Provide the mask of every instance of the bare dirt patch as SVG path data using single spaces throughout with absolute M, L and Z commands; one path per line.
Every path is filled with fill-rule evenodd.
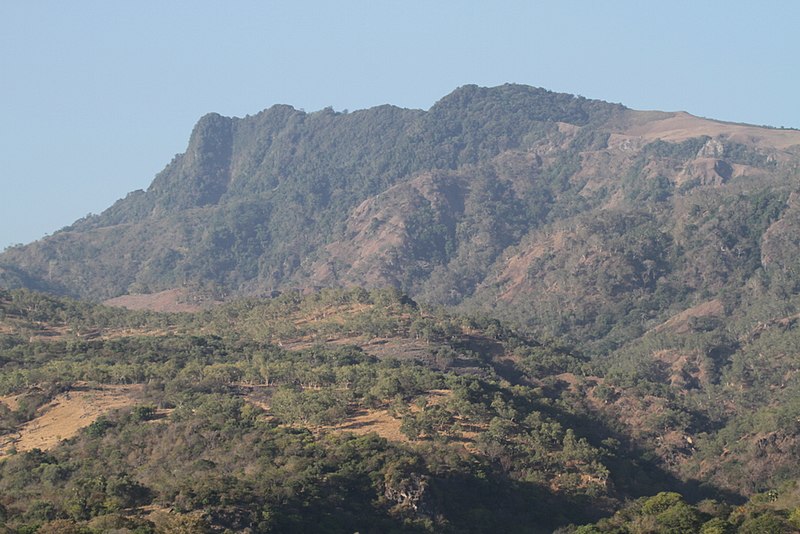
M 698 387 L 700 384 L 709 385 L 713 371 L 710 363 L 700 351 L 686 351 L 666 349 L 653 352 L 652 356 L 654 360 L 661 363 L 668 375 L 669 383 L 684 394 L 690 389 Z
M 401 360 L 428 360 L 432 346 L 431 344 L 423 340 L 404 338 L 375 338 L 361 346 L 365 352 L 379 359 L 395 358 Z
M 351 432 L 358 435 L 365 435 L 373 432 L 390 441 L 401 442 L 409 442 L 408 438 L 400 431 L 402 421 L 394 417 L 386 410 L 374 410 L 370 411 L 362 410 L 342 423 L 327 428 L 334 431 Z
M 360 303 L 355 304 L 337 305 L 330 305 L 315 309 L 311 312 L 303 314 L 294 318 L 294 324 L 299 327 L 310 324 L 317 326 L 328 324 L 345 324 L 347 320 L 373 307 L 373 305 Z
M 691 331 L 691 325 L 690 320 L 707 317 L 720 317 L 724 315 L 724 307 L 722 303 L 718 298 L 698 304 L 673 316 L 665 322 L 655 328 L 654 331 L 658 333 L 665 332 L 673 332 L 677 334 L 682 334 Z
M 282 348 L 292 351 L 298 351 L 311 348 L 322 342 L 328 345 L 354 345 L 359 347 L 366 353 L 379 359 L 393 358 L 400 360 L 431 361 L 431 350 L 438 345 L 421 340 L 406 338 L 368 338 L 364 336 L 358 336 L 348 337 L 344 335 L 340 337 L 330 337 L 317 339 L 312 336 L 283 341 L 279 343 Z
M 20 394 L 18 395 L 0 396 L 0 403 L 5 404 L 10 410 L 15 411 L 19 409 L 19 399 L 24 395 Z
M 186 302 L 189 293 L 182 289 L 171 289 L 151 294 L 146 294 L 124 295 L 107 300 L 103 303 L 109 306 L 120 307 L 132 310 L 146 310 L 160 312 L 195 312 L 199 311 L 203 308 L 197 303 Z
M 342 422 L 336 424 L 313 427 L 314 432 L 349 432 L 359 435 L 365 435 L 373 433 L 389 441 L 407 443 L 411 441 L 405 434 L 401 432 L 402 418 L 394 416 L 387 408 L 372 409 L 360 408 Z M 273 387 L 269 386 L 245 386 L 250 391 L 244 395 L 246 401 L 264 411 L 266 417 L 272 418 L 269 398 L 269 394 Z M 460 421 L 461 427 L 460 432 L 455 436 L 449 436 L 450 440 L 460 444 L 468 449 L 473 446 L 478 433 L 483 430 L 480 426 Z M 437 405 L 443 403 L 452 395 L 452 391 L 443 389 L 429 391 L 426 400 L 428 405 Z M 407 407 L 411 413 L 419 412 L 422 408 L 415 404 L 411 404 Z
M 12 447 L 21 452 L 38 448 L 44 450 L 54 447 L 62 440 L 73 437 L 83 428 L 90 425 L 101 416 L 113 410 L 133 405 L 142 389 L 142 385 L 128 385 L 120 386 L 105 385 L 96 387 L 83 386 L 59 395 L 41 409 L 37 417 L 28 422 L 15 433 L 0 436 L 0 458 L 8 454 Z M 14 401 L 6 396 L 2 402 Z
M 0 323 L 0 334 L 12 334 L 16 331 L 15 330 L 10 324 L 6 324 Z
M 349 432 L 359 435 L 365 435 L 373 432 L 390 441 L 409 442 L 408 438 L 399 430 L 403 421 L 391 415 L 387 409 L 378 409 L 374 410 L 360 409 L 345 420 L 337 424 L 318 427 L 318 431 Z M 264 411 L 267 416 L 271 417 L 271 407 L 269 399 L 269 393 L 272 388 L 267 386 L 249 387 L 250 392 L 244 396 L 246 401 Z

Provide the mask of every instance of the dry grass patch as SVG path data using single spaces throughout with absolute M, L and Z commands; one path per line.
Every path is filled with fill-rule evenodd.
M 725 136 L 733 141 L 780 149 L 785 149 L 800 143 L 800 131 L 765 128 L 751 125 L 725 122 L 700 118 L 685 112 L 665 113 L 659 113 L 636 111 L 630 111 L 630 115 L 632 124 L 623 132 L 629 135 L 640 136 L 648 140 L 661 139 L 665 141 L 679 142 L 691 138 L 705 135 L 711 137 Z
M 186 312 L 190 313 L 199 311 L 203 308 L 200 304 L 192 302 L 187 302 L 190 296 L 187 290 L 181 289 L 172 289 L 150 294 L 146 294 L 124 295 L 107 300 L 103 304 L 114 307 L 120 307 L 132 310 L 146 310 L 158 312 L 169 312 L 173 313 L 182 312 Z
M 391 415 L 388 410 L 383 409 L 381 410 L 361 410 L 343 422 L 326 428 L 334 431 L 351 432 L 358 435 L 365 435 L 373 432 L 390 441 L 399 442 L 407 442 L 410 440 L 400 430 L 402 422 L 401 420 Z
M 358 303 L 353 304 L 329 305 L 315 309 L 309 312 L 299 312 L 293 319 L 294 325 L 299 326 L 310 324 L 323 324 L 327 323 L 340 324 L 344 324 L 346 320 L 365 311 L 374 307 L 372 304 Z
M 20 452 L 27 451 L 37 448 L 44 450 L 55 447 L 60 441 L 74 436 L 83 428 L 88 426 L 101 416 L 113 410 L 134 405 L 142 389 L 142 385 L 104 385 L 95 387 L 83 386 L 58 395 L 49 403 L 41 408 L 38 416 L 21 427 L 17 432 L 0 437 L 0 457 L 8 454 L 13 448 Z M 13 403 L 14 399 L 6 396 L 2 401 Z
M 406 443 L 413 442 L 401 430 L 402 418 L 392 414 L 392 410 L 385 408 L 372 409 L 358 408 L 353 414 L 337 424 L 314 426 L 291 424 L 285 425 L 309 429 L 315 433 L 338 432 L 350 432 L 359 436 L 374 433 L 389 441 Z M 474 443 L 479 433 L 485 431 L 485 425 L 478 425 L 456 418 L 459 426 L 459 431 L 446 437 L 449 442 L 458 443 L 470 452 L 475 452 Z M 264 411 L 265 417 L 272 418 L 269 396 L 269 392 L 274 387 L 262 386 L 251 387 L 251 391 L 243 396 L 248 403 Z M 431 406 L 440 404 L 446 401 L 452 394 L 452 390 L 430 390 L 426 398 L 427 405 Z M 418 403 L 410 403 L 407 409 L 412 413 L 419 413 L 422 409 Z
M 714 318 L 723 317 L 725 313 L 723 303 L 718 299 L 714 299 L 694 306 L 674 315 L 665 322 L 653 329 L 655 333 L 670 332 L 677 334 L 684 334 L 691 331 L 691 320 L 701 318 Z
M 10 324 L 6 323 L 0 323 L 0 334 L 8 335 L 16 333 L 15 332 L 15 330 Z
M 21 394 L 16 395 L 0 396 L 0 403 L 5 404 L 10 410 L 15 411 L 19 409 L 19 400 L 25 395 Z
M 178 328 L 174 326 L 162 327 L 146 327 L 140 328 L 122 327 L 102 329 L 79 330 L 67 324 L 52 324 L 37 322 L 12 321 L 0 324 L 0 334 L 9 335 L 19 335 L 31 342 L 44 341 L 59 341 L 64 339 L 101 340 L 109 340 L 135 336 L 148 337 L 164 336 L 178 332 Z

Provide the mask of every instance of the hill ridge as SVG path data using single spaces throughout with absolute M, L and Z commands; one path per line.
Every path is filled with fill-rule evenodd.
M 790 252 L 795 210 L 785 203 L 797 185 L 800 133 L 700 119 L 683 112 L 650 112 L 525 86 L 508 84 L 492 88 L 461 86 L 425 111 L 386 105 L 347 113 L 326 109 L 309 113 L 280 104 L 243 118 L 207 114 L 195 125 L 186 150 L 158 174 L 146 191 L 135 191 L 99 215 L 83 219 L 43 240 L 0 253 L 0 285 L 32 287 L 97 300 L 177 289 L 216 300 L 227 295 L 263 295 L 294 288 L 340 285 L 396 286 L 427 302 L 488 310 L 532 327 L 606 347 L 625 342 L 640 334 L 636 328 L 608 346 L 614 323 L 627 323 L 633 313 L 645 314 L 645 330 L 723 290 L 741 291 L 759 277 L 768 275 L 776 288 L 778 269 L 791 271 L 791 256 L 772 245 L 784 241 Z M 530 295 L 542 301 L 531 308 Z M 549 239 L 561 235 L 562 245 Z

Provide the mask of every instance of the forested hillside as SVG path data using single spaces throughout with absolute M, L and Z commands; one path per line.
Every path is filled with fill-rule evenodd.
M 186 152 L 177 156 L 145 191 L 133 192 L 100 215 L 88 217 L 38 242 L 0 254 L 0 279 L 6 287 L 26 287 L 95 300 L 179 288 L 196 299 L 262 295 L 293 288 L 344 286 L 397 287 L 423 302 L 485 311 L 548 335 L 568 337 L 593 353 L 605 354 L 690 308 L 717 300 L 726 302 L 719 318 L 729 317 L 739 301 L 775 300 L 794 293 L 798 282 L 797 201 L 800 132 L 714 122 L 681 113 L 637 112 L 620 106 L 522 86 L 508 85 L 494 88 L 462 87 L 423 112 L 386 106 L 349 113 L 324 110 L 310 114 L 281 105 L 241 119 L 209 114 L 195 126 Z
M 429 313 L 395 291 L 329 290 L 307 298 L 292 293 L 270 301 L 243 301 L 200 314 L 173 315 L 126 312 L 23 292 L 2 293 L 3 459 L 0 463 L 1 512 L 12 531 L 59 524 L 100 530 L 112 527 L 167 532 L 174 528 L 274 531 L 384 532 L 481 531 L 496 525 L 515 531 L 542 532 L 576 518 L 588 519 L 613 510 L 623 495 L 645 491 L 629 472 L 637 461 L 615 459 L 618 442 L 571 405 L 553 375 L 580 370 L 587 362 L 566 349 L 521 337 L 492 320 Z M 83 421 L 45 452 L 26 440 L 48 413 L 88 393 L 95 395 L 114 389 L 125 391 L 129 405 Z M 660 469 L 648 464 L 657 478 Z
M 730 531 L 767 520 L 790 533 L 800 499 L 797 462 L 776 462 L 775 448 L 787 445 L 787 432 L 774 439 L 764 429 L 795 412 L 790 405 L 763 411 L 759 430 L 740 419 L 710 426 L 699 436 L 694 427 L 709 411 L 668 385 L 625 385 L 570 348 L 525 337 L 492 319 L 452 315 L 425 309 L 396 291 L 328 290 L 306 297 L 290 293 L 273 300 L 247 300 L 191 315 L 130 312 L 19 291 L 0 293 L 1 384 L 0 510 L 8 532 L 178 531 L 481 532 L 496 528 L 517 532 L 546 532 L 610 515 L 630 499 L 638 499 L 595 529 L 636 518 L 664 528 L 675 523 L 722 525 Z M 740 467 L 771 453 L 775 469 L 749 475 L 754 486 L 740 489 L 722 474 L 741 478 Z M 60 434 L 42 446 L 33 439 L 48 431 L 48 413 L 78 411 L 74 426 L 50 427 Z M 715 459 L 727 438 L 744 429 L 762 432 L 737 439 L 747 442 Z M 716 475 L 698 485 L 698 464 L 714 467 Z
M 186 148 L 148 187 L 35 243 L 9 248 L 0 255 L 0 321 L 0 451 L 0 511 L 9 532 L 109 531 L 174 531 L 487 532 L 791 532 L 800 528 L 800 328 L 800 131 L 716 122 L 682 113 L 648 112 L 523 86 L 461 87 L 425 111 L 386 106 L 351 112 L 305 112 L 281 105 L 241 119 L 209 114 L 198 122 Z M 95 302 L 165 309 L 167 299 L 174 313 L 124 310 Z
M 1 260 L 7 285 L 28 285 L 77 296 L 101 299 L 131 292 L 148 292 L 185 285 L 218 286 L 224 291 L 249 294 L 297 285 L 326 245 L 340 238 L 348 217 L 359 204 L 420 173 L 436 169 L 452 170 L 485 161 L 507 150 L 518 149 L 547 124 L 563 121 L 582 125 L 600 121 L 621 111 L 623 107 L 521 86 L 486 89 L 468 85 L 447 96 L 427 112 L 385 106 L 351 113 L 337 113 L 329 109 L 309 114 L 286 106 L 275 106 L 256 115 L 237 120 L 213 114 L 203 117 L 193 130 L 186 153 L 178 155 L 155 179 L 147 191 L 133 192 L 100 215 L 89 217 L 34 245 L 6 251 Z M 427 243 L 419 242 L 419 251 L 426 250 Z

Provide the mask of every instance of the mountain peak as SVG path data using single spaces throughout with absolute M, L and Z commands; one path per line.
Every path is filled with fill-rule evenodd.
M 230 118 L 214 113 L 202 117 L 192 131 L 186 152 L 175 157 L 146 191 L 134 192 L 102 213 L 26 247 L 17 247 L 0 255 L 6 285 L 57 288 L 72 295 L 99 299 L 178 288 L 247 295 L 320 285 L 396 285 L 424 301 L 502 310 L 513 315 L 524 308 L 527 322 L 547 317 L 555 333 L 569 332 L 581 341 L 604 339 L 627 311 L 658 295 L 668 295 L 652 314 L 655 322 L 665 310 L 691 306 L 691 294 L 706 292 L 710 299 L 732 281 L 744 288 L 759 267 L 767 270 L 789 265 L 791 258 L 774 243 L 788 243 L 795 225 L 784 202 L 797 185 L 799 133 L 702 119 L 683 113 L 639 112 L 623 106 L 521 85 L 508 84 L 490 88 L 468 85 L 457 89 L 425 111 L 383 106 L 342 114 L 329 109 L 311 114 L 278 104 L 249 117 Z M 761 265 L 761 238 L 769 227 L 770 262 Z M 700 240 L 692 228 L 703 229 L 709 236 Z
M 195 126 L 190 137 L 187 151 L 157 176 L 148 191 L 158 195 L 162 207 L 182 209 L 203 206 L 216 203 L 225 192 L 230 179 L 229 171 L 233 147 L 233 120 L 215 113 L 209 113 L 201 118 Z
M 437 102 L 431 109 L 431 114 L 437 117 L 445 116 L 451 113 L 461 113 L 465 110 L 477 110 L 482 109 L 495 111 L 507 114 L 512 113 L 517 120 L 554 121 L 583 125 L 592 120 L 606 120 L 612 115 L 627 109 L 623 106 L 589 99 L 569 94 L 553 92 L 545 89 L 524 85 L 507 83 L 496 87 L 482 87 L 475 85 L 466 85 L 458 88 Z

